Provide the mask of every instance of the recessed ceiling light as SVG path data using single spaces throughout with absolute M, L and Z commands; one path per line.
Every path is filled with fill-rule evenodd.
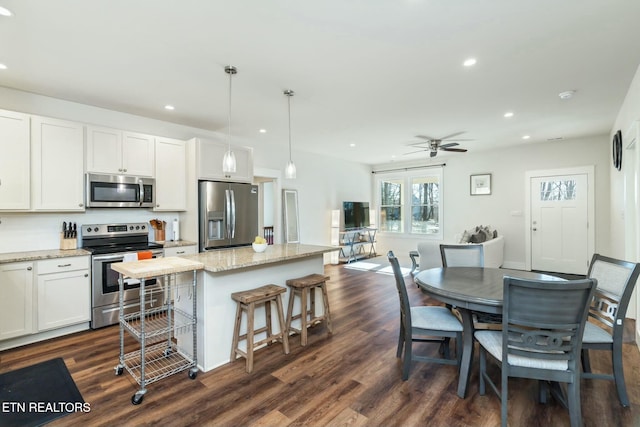
M 524 140 L 526 140 L 530 139 L 530 135 L 526 135 L 522 136 L 523 141 Z
M 259 129 L 259 133 L 265 133 L 268 131 L 265 129 Z
M 563 100 L 572 98 L 576 91 L 574 90 L 567 90 L 569 91 L 564 91 L 559 93 L 558 96 Z
M 354 147 L 357 145 L 354 143 L 350 143 L 349 145 L 350 147 Z
M 13 15 L 11 11 L 1 6 L 0 7 L 0 16 L 6 16 L 8 17 Z
M 504 115 L 505 118 L 510 118 L 514 116 L 514 113 L 512 112 L 506 112 Z
M 463 65 L 466 67 L 474 66 L 477 62 L 478 61 L 474 58 L 469 58 L 463 62 Z
M 0 63 L 0 70 L 6 70 L 7 68 L 8 67 L 4 64 Z
M 166 105 L 163 107 L 167 110 L 171 110 L 171 111 L 175 110 L 175 107 L 172 105 Z

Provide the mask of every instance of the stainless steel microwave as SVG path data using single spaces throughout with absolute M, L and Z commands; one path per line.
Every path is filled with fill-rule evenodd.
M 92 207 L 97 208 L 101 207 L 142 208 L 154 206 L 154 191 L 155 179 L 122 175 L 105 175 L 88 173 L 86 176 L 86 199 L 87 207 Z

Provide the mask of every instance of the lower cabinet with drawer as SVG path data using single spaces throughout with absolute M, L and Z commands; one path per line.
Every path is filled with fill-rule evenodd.
M 91 316 L 90 299 L 90 288 L 89 257 L 82 256 L 39 261 L 37 265 L 37 282 L 38 330 L 43 331 L 89 321 Z
M 0 264 L 0 351 L 88 329 L 91 313 L 90 256 L 76 256 L 25 262 Z

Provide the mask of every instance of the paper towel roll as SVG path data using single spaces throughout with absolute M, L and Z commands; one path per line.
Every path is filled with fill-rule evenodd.
M 174 241 L 176 241 L 180 240 L 179 223 L 178 219 L 174 219 L 172 223 L 172 231 L 173 235 L 172 236 Z

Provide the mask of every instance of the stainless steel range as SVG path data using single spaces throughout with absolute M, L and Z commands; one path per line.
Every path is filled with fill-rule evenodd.
M 119 307 L 119 294 L 118 273 L 111 269 L 111 264 L 135 257 L 140 252 L 151 252 L 153 258 L 163 257 L 163 245 L 149 242 L 148 238 L 149 226 L 144 223 L 113 223 L 111 224 L 86 224 L 81 227 L 82 241 L 82 247 L 92 253 L 92 311 L 91 328 L 94 329 L 118 323 Z M 134 279 L 126 279 L 124 289 L 124 304 L 125 314 L 139 310 L 140 303 L 138 290 L 140 282 Z M 162 302 L 162 291 L 158 287 L 158 292 L 154 292 L 155 281 L 145 281 L 147 292 L 147 307 L 151 307 Z

